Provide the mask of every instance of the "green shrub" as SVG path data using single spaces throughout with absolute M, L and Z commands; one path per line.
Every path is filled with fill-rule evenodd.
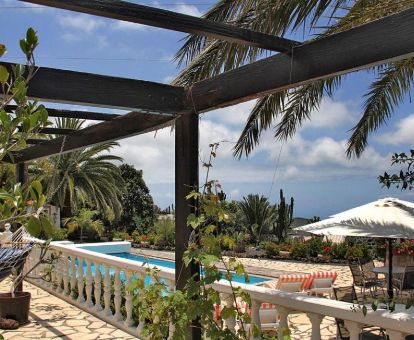
M 130 240 L 130 236 L 127 232 L 115 231 L 113 234 L 113 238 L 120 239 L 125 241 L 126 240 Z
M 281 247 L 279 244 L 272 242 L 266 242 L 264 246 L 264 250 L 266 251 L 266 255 L 269 257 L 271 257 L 279 255 L 280 249 L 281 251 Z
M 164 247 L 165 246 L 174 246 L 175 244 L 175 221 L 168 218 L 164 219 L 159 220 L 155 223 L 153 232 L 154 236 L 154 244 L 160 246 Z
M 319 237 L 312 237 L 311 239 L 305 242 L 305 243 L 308 247 L 308 253 L 310 257 L 317 257 L 319 253 L 320 254 L 321 254 L 324 248 L 331 245 L 333 243 L 329 242 L 323 241 L 323 239 Z
M 140 243 L 141 241 L 141 235 L 139 231 L 135 230 L 132 234 L 131 236 L 134 242 L 136 243 Z
M 232 237 L 228 235 L 223 235 L 221 238 L 221 246 L 222 250 L 234 250 L 236 243 L 235 239 Z
M 345 257 L 348 260 L 355 260 L 366 257 L 364 255 L 364 251 L 363 246 L 359 245 L 352 245 L 354 246 L 350 246 L 347 251 Z
M 307 258 L 309 255 L 309 247 L 307 243 L 297 243 L 292 245 L 291 254 L 292 257 L 296 259 L 299 258 Z
M 49 237 L 54 241 L 58 241 L 67 240 L 68 234 L 68 230 L 63 228 L 54 228 L 52 235 Z
M 346 254 L 348 250 L 348 246 L 347 243 L 343 242 L 345 243 L 333 244 L 332 243 L 332 248 L 330 253 L 333 259 L 341 260 L 346 259 Z

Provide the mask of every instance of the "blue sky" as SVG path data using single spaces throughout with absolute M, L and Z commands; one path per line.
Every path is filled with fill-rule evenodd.
M 381 188 L 376 177 L 390 167 L 390 155 L 395 152 L 408 151 L 411 146 L 414 129 L 414 110 L 409 98 L 399 107 L 386 126 L 371 136 L 368 147 L 360 159 L 346 159 L 345 146 L 350 130 L 360 118 L 362 104 L 373 74 L 359 72 L 348 76 L 334 97 L 323 102 L 319 111 L 313 113 L 312 120 L 305 123 L 292 140 L 283 143 L 273 140 L 271 130 L 263 136 L 261 143 L 249 159 L 235 160 L 232 156 L 232 148 L 240 133 L 253 102 L 202 114 L 200 124 L 200 159 L 208 158 L 208 143 L 221 142 L 210 177 L 219 180 L 230 199 L 239 199 L 250 193 L 263 194 L 273 202 L 278 201 L 279 189 L 283 188 L 286 196 L 295 198 L 295 216 L 310 217 L 315 215 L 322 217 L 386 196 L 392 196 L 412 200 L 412 193 Z M 0 21 L 3 27 L 0 42 L 7 45 L 8 53 L 3 60 L 17 62 L 24 61 L 18 47 L 18 41 L 30 25 L 39 33 L 40 43 L 36 56 L 38 65 L 168 83 L 178 72 L 177 65 L 170 61 L 179 47 L 184 34 L 59 10 L 36 6 L 13 0 L 0 0 Z M 121 147 L 112 151 L 145 172 L 144 177 L 157 204 L 162 208 L 174 202 L 174 135 L 169 128 L 157 132 L 120 141 Z M 208 0 L 175 0 L 149 1 L 138 2 L 192 15 L 202 15 L 214 1 Z M 202 171 L 199 178 L 205 178 Z

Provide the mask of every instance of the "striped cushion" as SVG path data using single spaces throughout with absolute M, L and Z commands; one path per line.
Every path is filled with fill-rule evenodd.
M 275 286 L 275 289 L 281 289 L 281 287 L 283 283 L 287 283 L 302 282 L 301 289 L 301 290 L 305 289 L 306 284 L 309 280 L 310 275 L 308 274 L 290 274 L 288 275 L 280 275 L 280 276 Z
M 308 279 L 303 288 L 305 290 L 311 289 L 314 279 L 330 279 L 332 280 L 332 284 L 334 283 L 337 277 L 337 273 L 332 271 L 320 271 L 318 272 L 314 272 L 310 274 Z

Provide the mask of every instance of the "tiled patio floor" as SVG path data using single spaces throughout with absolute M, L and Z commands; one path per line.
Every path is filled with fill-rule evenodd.
M 135 338 L 109 324 L 50 294 L 28 283 L 24 283 L 24 290 L 32 293 L 30 316 L 30 323 L 13 331 L 0 331 L 6 340 L 13 339 L 68 339 L 80 340 L 103 339 L 133 339 Z M 7 283 L 2 282 L 1 291 L 6 291 L 8 286 Z

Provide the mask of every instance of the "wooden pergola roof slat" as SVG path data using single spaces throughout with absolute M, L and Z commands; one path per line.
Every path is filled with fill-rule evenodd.
M 117 114 L 113 114 L 97 112 L 62 109 L 58 109 L 50 108 L 46 107 L 49 117 L 73 118 L 80 119 L 91 120 L 106 121 L 111 120 L 121 115 Z M 13 112 L 16 108 L 16 105 L 5 105 L 5 111 L 9 113 Z
M 130 112 L 113 120 L 99 123 L 77 131 L 73 134 L 66 136 L 62 136 L 28 148 L 18 152 L 13 153 L 13 162 L 16 163 L 24 162 L 41 158 L 58 154 L 61 150 L 64 152 L 73 151 L 77 149 L 105 142 L 121 139 L 156 130 L 174 123 L 175 117 L 164 115 L 157 115 L 134 112 Z
M 392 61 L 402 60 L 414 56 L 414 7 L 401 12 L 349 30 L 312 41 L 294 48 L 292 58 L 281 53 L 198 82 L 193 85 L 189 94 L 199 112 L 206 111 L 235 104 L 280 90 L 296 87 L 313 81 L 351 72 Z
M 30 81 L 28 89 L 28 96 L 33 99 L 70 104 L 89 105 L 104 107 L 157 113 L 174 114 L 186 109 L 185 104 L 186 100 L 184 90 L 185 89 L 181 87 L 146 81 L 116 77 L 42 67 L 39 67 L 34 76 Z M 12 63 L 0 62 L 0 64 L 11 70 Z
M 261 48 L 290 54 L 292 48 L 299 42 L 283 38 L 249 30 L 226 24 L 192 16 L 165 10 L 117 0 L 19 0 L 26 2 L 69 10 L 115 19 L 177 31 L 206 36 L 227 41 Z

